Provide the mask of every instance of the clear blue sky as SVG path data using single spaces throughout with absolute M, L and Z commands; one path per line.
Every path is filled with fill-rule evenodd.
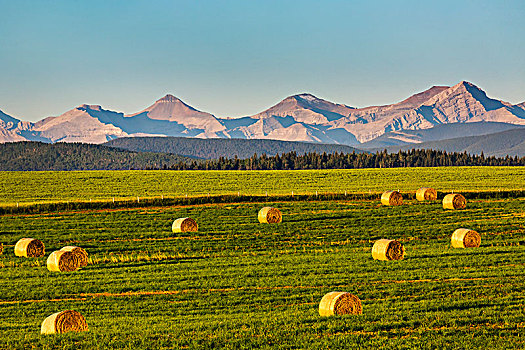
M 34 121 L 50 115 L 58 115 L 82 103 L 99 104 L 108 109 L 130 113 L 143 109 L 167 93 L 172 93 L 196 108 L 223 117 L 255 114 L 292 94 L 307 92 L 332 101 L 359 107 L 397 102 L 432 85 L 452 85 L 463 80 L 471 81 L 486 91 L 489 96 L 517 103 L 525 101 L 525 1 L 460 1 L 312 1 L 251 1 L 247 0 L 215 1 L 118 1 L 114 0 L 18 1 L 0 0 L 0 110 L 20 119 Z

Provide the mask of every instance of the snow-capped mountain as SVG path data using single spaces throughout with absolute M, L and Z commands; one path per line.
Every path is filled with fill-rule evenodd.
M 425 135 L 432 135 L 434 140 L 447 138 L 446 134 L 440 136 L 438 130 L 416 136 L 406 134 L 406 139 L 402 131 L 428 130 L 440 125 L 462 123 L 488 123 L 481 128 L 473 128 L 475 133 L 483 128 L 483 133 L 490 133 L 492 125 L 496 128 L 494 132 L 503 130 L 501 124 L 511 125 L 525 125 L 525 102 L 515 105 L 502 101 L 489 98 L 481 89 L 471 83 L 463 81 L 451 87 L 435 86 L 395 104 L 360 108 L 330 102 L 305 93 L 291 96 L 262 112 L 255 115 L 241 118 L 219 118 L 191 107 L 173 95 L 167 95 L 142 111 L 128 115 L 103 109 L 96 105 L 81 105 L 57 117 L 49 117 L 35 123 L 24 122 L 0 112 L 0 142 L 28 140 L 100 143 L 122 136 L 174 136 L 212 138 L 274 139 L 280 140 L 346 144 L 355 146 L 375 139 L 385 134 L 393 135 L 397 142 L 411 143 L 426 142 Z

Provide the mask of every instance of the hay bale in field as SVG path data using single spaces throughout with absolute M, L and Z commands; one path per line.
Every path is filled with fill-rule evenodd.
M 403 203 L 402 195 L 397 191 L 387 191 L 382 194 L 381 199 L 381 203 L 384 205 L 393 206 L 402 205 Z
M 481 237 L 479 233 L 473 230 L 462 228 L 458 228 L 460 229 L 455 230 L 451 238 L 451 243 L 454 248 L 464 248 L 479 247 L 481 242 Z
M 342 315 L 353 314 L 357 315 L 362 313 L 362 307 L 360 299 L 356 296 L 347 292 L 341 292 L 333 291 L 335 292 L 330 292 L 323 296 L 320 302 L 319 307 L 319 314 L 322 316 Z
M 14 250 L 16 256 L 23 257 L 40 257 L 44 256 L 45 252 L 45 248 L 44 244 L 40 240 L 31 238 L 21 238 L 16 244 Z
M 60 249 L 62 251 L 66 251 L 71 252 L 76 255 L 78 260 L 79 260 L 79 267 L 83 267 L 87 266 L 88 262 L 88 256 L 87 252 L 83 248 L 75 246 L 66 246 Z
M 49 271 L 60 272 L 68 272 L 77 270 L 80 266 L 80 262 L 77 255 L 72 252 L 59 250 L 60 251 L 55 251 L 50 254 L 47 260 L 47 267 Z
M 466 208 L 466 200 L 464 196 L 460 194 L 448 194 L 444 197 L 443 202 L 443 208 L 446 209 L 462 209 Z
M 271 207 L 264 207 L 259 211 L 258 215 L 258 219 L 260 223 L 267 223 L 271 224 L 276 223 L 281 223 L 282 221 L 282 215 L 279 209 Z
M 391 260 L 399 260 L 403 259 L 405 251 L 403 245 L 399 241 L 395 240 L 384 239 L 380 239 L 373 244 L 372 251 L 372 255 L 373 259 L 378 260 L 382 260 L 386 261 Z
M 422 187 L 417 190 L 416 195 L 416 199 L 419 201 L 433 201 L 437 199 L 437 192 L 435 189 L 427 187 Z
M 72 310 L 65 310 L 51 315 L 46 318 L 43 322 L 41 326 L 41 334 L 52 334 L 56 333 L 77 332 L 86 331 L 88 330 L 88 326 L 85 319 L 79 312 Z
M 183 218 L 179 218 L 174 221 L 172 225 L 172 231 L 173 233 L 182 232 L 197 232 L 198 230 L 198 226 L 195 220 L 191 218 L 187 217 Z

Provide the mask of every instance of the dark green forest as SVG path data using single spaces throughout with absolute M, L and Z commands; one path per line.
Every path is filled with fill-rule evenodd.
M 17 171 L 62 170 L 117 170 L 159 168 L 166 166 L 173 166 L 182 162 L 187 162 L 190 158 L 170 154 L 128 151 L 99 145 L 78 143 L 57 143 L 53 144 L 25 141 L 20 142 L 0 144 L 0 170 Z
M 503 158 L 487 157 L 483 155 L 470 155 L 466 153 L 447 153 L 446 151 L 420 150 L 413 149 L 409 151 L 400 151 L 396 153 L 389 153 L 385 151 L 375 153 L 342 153 L 326 154 L 310 153 L 303 155 L 298 155 L 294 152 L 269 157 L 265 155 L 254 155 L 247 159 L 228 159 L 222 157 L 216 160 L 194 161 L 187 163 L 180 162 L 169 168 L 176 170 L 287 170 L 310 169 L 348 169 L 373 168 L 420 167 L 463 166 L 525 166 L 525 157 L 521 158 L 508 156 Z
M 294 151 L 272 156 L 255 154 L 245 159 L 220 157 L 214 160 L 194 159 L 167 153 L 135 152 L 98 145 L 75 143 L 59 143 L 51 144 L 35 142 L 0 143 L 0 170 L 16 171 L 45 170 L 116 170 L 139 169 L 204 170 L 283 170 L 306 169 L 348 169 L 371 168 L 421 167 L 460 166 L 525 166 L 525 157 L 520 158 L 507 156 L 502 158 L 488 157 L 482 155 L 470 155 L 465 152 L 461 153 L 430 150 L 413 150 L 390 153 L 383 151 L 375 153 L 314 153 L 298 154 Z

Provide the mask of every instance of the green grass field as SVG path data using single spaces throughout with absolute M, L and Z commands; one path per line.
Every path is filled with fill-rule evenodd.
M 225 203 L 183 206 L 86 210 L 0 216 L 0 240 L 5 246 L 0 259 L 0 348 L 92 349 L 97 348 L 157 349 L 162 348 L 390 348 L 477 348 L 522 349 L 525 345 L 525 198 L 470 200 L 466 210 L 444 211 L 439 202 L 421 203 L 411 200 L 401 207 L 384 207 L 377 201 L 342 200 L 259 203 Z M 456 190 L 522 189 L 521 168 L 495 168 L 493 176 L 483 168 L 452 169 L 439 169 L 404 169 L 392 181 L 407 191 L 418 189 L 413 179 L 431 177 L 444 188 L 448 177 Z M 235 176 L 269 177 L 277 178 L 283 192 L 287 182 L 298 191 L 313 191 L 316 178 L 354 176 L 355 172 L 313 172 L 200 173 L 200 187 L 211 186 L 219 174 L 233 185 Z M 86 333 L 40 336 L 40 324 L 49 314 L 65 309 L 75 309 L 85 316 L 90 329 Z M 73 273 L 51 273 L 44 267 L 47 254 L 66 245 L 79 245 L 90 253 L 90 265 Z M 325 318 L 318 315 L 318 304 L 323 295 L 331 291 L 347 291 L 359 296 L 363 304 L 363 314 Z M 86 178 L 89 172 L 72 173 L 2 173 L 2 183 L 17 189 L 19 201 L 33 201 L 36 195 L 19 187 L 35 174 L 40 189 L 62 177 Z M 94 172 L 95 176 L 110 176 L 114 184 L 120 176 L 132 174 L 139 189 L 140 174 L 144 174 L 144 188 L 158 178 L 157 192 L 165 176 L 173 177 L 165 183 L 188 183 L 195 172 Z M 370 253 L 373 242 L 380 238 L 396 238 L 405 245 L 405 260 L 388 262 L 374 261 Z M 36 259 L 15 258 L 13 246 L 22 237 L 37 237 L 46 244 L 46 257 Z M 477 230 L 482 236 L 481 248 L 452 249 L 449 236 L 459 226 Z M 370 190 L 379 191 L 396 170 L 365 170 L 367 181 L 358 176 L 353 181 L 341 182 L 355 190 L 365 183 Z M 283 224 L 263 225 L 257 222 L 257 211 L 268 203 L 283 211 Z M 171 223 L 176 217 L 194 217 L 199 224 L 199 233 L 171 234 Z M 74 194 L 60 192 L 58 184 L 48 190 L 47 200 L 60 200 Z M 339 185 L 324 179 L 325 191 L 334 190 Z M 287 174 L 297 175 L 304 183 L 288 178 Z M 232 190 L 225 185 L 217 185 L 218 191 Z M 4 189 L 3 201 L 12 201 Z M 457 176 L 471 171 L 471 178 Z M 102 197 L 104 190 L 92 185 Z
M 513 190 L 518 189 L 525 189 L 525 167 L 444 167 L 442 168 L 407 168 L 385 169 L 269 171 L 83 171 L 61 172 L 0 172 L 0 205 L 12 205 L 18 202 L 23 203 L 67 201 L 78 201 L 124 199 L 162 197 L 176 197 L 231 194 L 256 195 L 289 195 L 292 191 L 296 194 L 331 193 L 364 193 L 371 192 L 379 193 L 391 189 L 398 189 L 402 192 L 414 192 L 421 186 L 431 186 L 441 191 Z

